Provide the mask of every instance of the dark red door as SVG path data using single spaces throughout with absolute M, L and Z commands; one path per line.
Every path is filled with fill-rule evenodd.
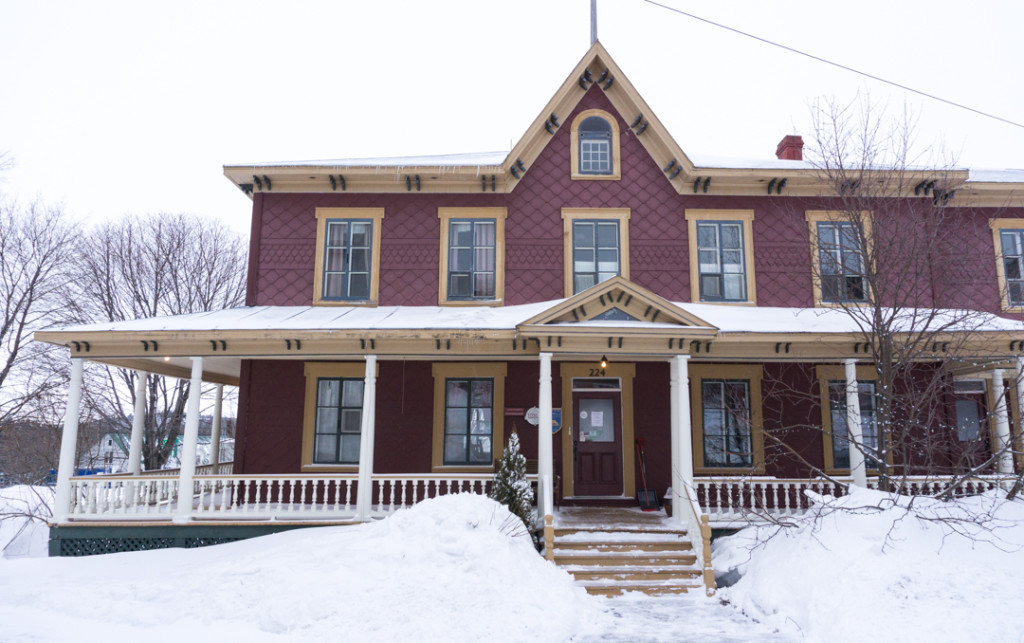
M 621 396 L 619 392 L 595 392 L 573 392 L 574 485 L 573 492 L 574 496 L 621 496 L 623 492 L 622 471 Z

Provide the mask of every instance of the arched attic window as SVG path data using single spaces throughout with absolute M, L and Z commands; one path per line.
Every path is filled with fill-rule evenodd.
M 603 110 L 587 110 L 582 112 L 574 119 L 572 127 L 572 179 L 583 179 L 612 180 L 620 178 L 619 146 L 619 133 L 616 119 Z

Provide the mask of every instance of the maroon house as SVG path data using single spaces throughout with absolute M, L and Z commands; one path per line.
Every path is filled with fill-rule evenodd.
M 203 471 L 187 465 L 173 476 L 134 475 L 103 489 L 62 469 L 55 523 L 65 526 L 143 516 L 184 525 L 219 519 L 365 519 L 452 489 L 484 490 L 511 431 L 536 467 L 550 546 L 553 506 L 634 504 L 644 484 L 661 496 L 671 487 L 676 520 L 725 527 L 759 512 L 782 516 L 806 509 L 803 487 L 839 493 L 847 482 L 872 485 L 878 466 L 921 493 L 965 471 L 982 487 L 1014 471 L 1024 346 L 1024 172 L 981 173 L 962 170 L 852 168 L 803 161 L 801 137 L 786 136 L 771 160 L 706 160 L 684 153 L 599 42 L 591 48 L 510 152 L 434 157 L 359 159 L 226 166 L 224 174 L 253 200 L 247 305 L 240 309 L 39 332 L 37 339 L 69 346 L 76 365 L 84 359 L 240 387 L 234 463 Z M 893 382 L 904 391 L 927 391 L 927 410 L 878 406 L 880 362 L 899 365 Z M 637 468 L 637 441 L 645 445 L 646 475 Z M 178 490 L 192 486 L 194 502 L 178 502 Z M 896 422 L 917 427 L 893 438 Z M 195 431 L 186 431 L 185 452 L 195 444 Z

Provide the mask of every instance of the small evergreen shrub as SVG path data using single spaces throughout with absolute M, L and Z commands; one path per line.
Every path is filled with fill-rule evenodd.
M 514 431 L 510 436 L 506 447 L 503 452 L 489 496 L 492 499 L 507 506 L 512 513 L 520 518 L 528 531 L 533 532 L 532 523 L 533 508 L 532 507 L 534 496 L 530 483 L 526 480 L 526 459 L 520 452 L 519 437 Z

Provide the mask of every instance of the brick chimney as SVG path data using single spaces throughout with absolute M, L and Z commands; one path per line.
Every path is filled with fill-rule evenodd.
M 802 160 L 802 151 L 804 143 L 801 136 L 797 135 L 786 135 L 780 142 L 777 147 L 776 154 L 777 158 L 781 160 Z

